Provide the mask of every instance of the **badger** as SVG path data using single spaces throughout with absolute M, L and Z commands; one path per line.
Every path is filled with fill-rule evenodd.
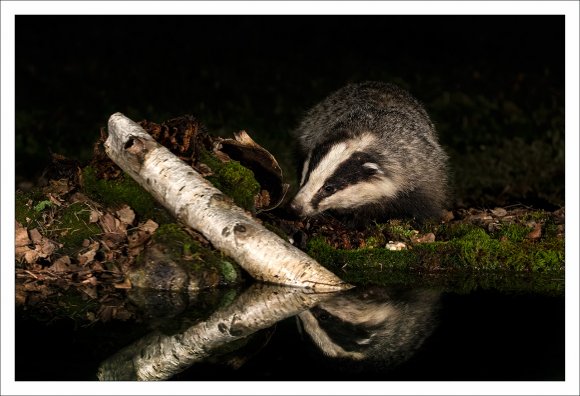
M 299 190 L 290 204 L 291 210 L 303 217 L 311 217 L 325 212 L 333 213 L 351 224 L 366 223 L 370 220 L 385 220 L 392 217 L 403 217 L 415 219 L 420 221 L 441 216 L 447 199 L 447 156 L 439 143 L 435 128 L 423 106 L 408 92 L 393 84 L 378 82 L 364 82 L 346 86 L 333 93 L 309 110 L 294 132 L 304 158 Z

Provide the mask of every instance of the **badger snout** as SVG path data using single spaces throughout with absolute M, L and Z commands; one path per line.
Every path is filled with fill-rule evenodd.
M 292 212 L 300 216 L 303 211 L 303 208 L 301 204 L 295 200 L 294 200 L 290 203 L 290 207 L 292 211 Z
M 293 214 L 297 216 L 302 218 L 305 217 L 312 215 L 312 210 L 308 210 L 308 205 L 306 205 L 295 199 L 290 203 L 290 208 Z
M 304 217 L 311 216 L 317 212 L 307 203 L 303 201 L 301 194 L 298 194 L 292 201 L 290 204 L 290 208 L 292 212 L 296 215 L 300 217 Z

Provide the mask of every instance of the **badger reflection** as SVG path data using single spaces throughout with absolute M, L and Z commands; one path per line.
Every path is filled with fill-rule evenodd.
M 325 355 L 346 361 L 356 361 L 359 369 L 364 361 L 370 363 L 376 368 L 384 369 L 394 367 L 410 358 L 420 347 L 432 332 L 436 324 L 436 319 L 439 302 L 440 292 L 426 289 L 405 290 L 372 288 L 362 289 L 357 288 L 333 297 L 298 315 L 302 326 L 305 332 Z

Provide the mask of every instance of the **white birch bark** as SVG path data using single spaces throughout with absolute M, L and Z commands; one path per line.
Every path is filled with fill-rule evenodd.
M 135 180 L 178 219 L 201 233 L 212 243 L 214 247 L 232 258 L 257 280 L 285 285 L 310 288 L 319 291 L 330 291 L 346 289 L 352 286 L 344 282 L 303 252 L 264 227 L 242 209 L 238 207 L 220 191 L 212 185 L 192 168 L 154 140 L 142 127 L 120 113 L 115 113 L 109 118 L 108 129 L 109 135 L 105 143 L 105 149 L 110 158 Z

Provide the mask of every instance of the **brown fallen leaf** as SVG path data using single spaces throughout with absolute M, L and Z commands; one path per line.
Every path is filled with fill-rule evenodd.
M 98 222 L 98 221 L 100 217 L 100 213 L 94 209 L 90 211 L 89 219 L 89 223 L 94 223 Z
M 50 257 L 56 249 L 63 246 L 41 235 L 37 228 L 28 231 L 31 241 L 27 246 L 18 246 L 16 249 L 16 258 L 20 260 L 24 259 L 29 264 L 33 264 L 40 258 L 47 258 L 50 262 Z M 23 229 L 19 229 L 17 224 L 17 235 L 19 243 L 24 243 L 25 241 L 24 233 Z M 34 247 L 30 246 L 34 243 Z
M 431 232 L 424 235 L 417 237 L 413 238 L 413 242 L 416 243 L 426 243 L 435 242 L 436 238 L 434 234 L 434 233 L 431 233 Z
M 120 221 L 124 224 L 127 225 L 132 225 L 135 219 L 135 213 L 129 206 L 125 205 L 120 209 L 115 212 L 115 213 Z
M 125 225 L 121 223 L 121 221 L 115 217 L 110 213 L 106 213 L 100 217 L 99 222 L 102 228 L 105 233 L 120 233 L 124 234 L 126 229 Z
M 156 222 L 150 219 L 143 223 L 145 224 L 139 225 L 139 229 L 140 229 L 149 233 L 152 234 L 159 226 Z
M 93 299 L 97 299 L 98 296 L 97 291 L 95 286 L 91 285 L 83 285 L 85 286 L 78 288 L 86 294 L 91 298 Z
M 78 259 L 80 266 L 84 266 L 90 263 L 94 260 L 96 253 L 100 246 L 99 242 L 96 241 L 92 243 L 91 244 L 86 252 L 77 255 L 77 261 Z
M 128 278 L 124 278 L 126 279 L 122 282 L 113 284 L 115 285 L 113 286 L 118 289 L 131 289 L 132 287 L 132 285 L 129 279 Z
M 53 263 L 48 269 L 56 273 L 60 273 L 68 271 L 70 268 L 71 262 L 70 257 L 65 255 L 60 257 L 53 262 Z
M 16 222 L 15 237 L 15 255 L 17 260 L 20 261 L 24 259 L 27 252 L 31 250 L 29 245 L 33 242 L 29 238 L 27 229 L 18 222 Z
M 525 237 L 528 239 L 534 240 L 540 238 L 542 234 L 542 227 L 540 223 L 536 223 L 534 226 L 534 229 Z

